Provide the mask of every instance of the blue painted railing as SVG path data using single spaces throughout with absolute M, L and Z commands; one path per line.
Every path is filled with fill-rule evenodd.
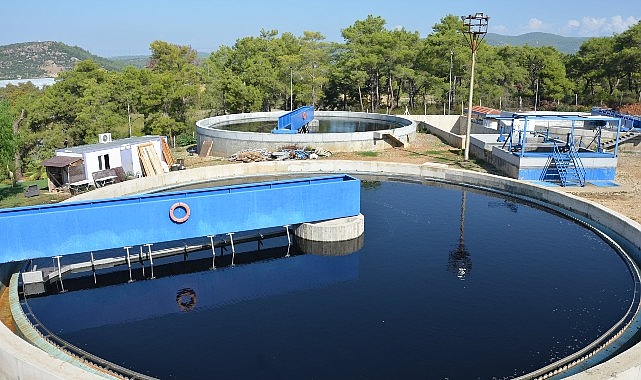
M 622 121 L 622 130 L 641 129 L 641 117 L 636 115 L 625 114 L 609 108 L 593 107 L 591 113 L 594 115 L 601 115 L 620 118 Z
M 272 130 L 272 133 L 279 134 L 291 134 L 300 133 L 302 128 L 306 126 L 311 121 L 314 119 L 314 106 L 304 106 L 287 113 L 279 117 L 277 128 Z
M 282 226 L 358 215 L 360 211 L 360 180 L 346 175 L 329 176 L 268 182 L 203 189 L 140 195 L 114 199 L 75 202 L 7 209 L 0 209 L 0 263 L 25 259 L 94 251 L 137 245 Z
M 556 142 L 554 142 L 553 152 L 552 156 L 553 160 L 548 162 L 553 162 L 560 182 L 563 187 L 576 185 L 585 186 L 585 179 L 586 175 L 584 167 L 576 149 L 573 144 L 570 143 L 568 152 L 562 152 Z
M 586 171 L 580 156 L 577 149 L 574 144 L 569 144 L 569 156 L 572 161 L 574 169 L 575 169 L 577 178 L 580 186 L 585 186 L 586 182 Z

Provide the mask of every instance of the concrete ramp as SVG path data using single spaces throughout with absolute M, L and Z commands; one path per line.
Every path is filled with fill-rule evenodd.
M 202 143 L 202 144 L 199 151 L 199 157 L 205 157 L 209 156 L 212 149 L 213 142 L 211 141 L 213 140 L 207 140 Z
M 392 134 L 388 132 L 374 132 L 374 137 L 375 139 L 379 139 L 384 141 L 391 145 L 393 147 L 397 148 L 401 148 L 405 147 L 405 144 L 395 136 Z

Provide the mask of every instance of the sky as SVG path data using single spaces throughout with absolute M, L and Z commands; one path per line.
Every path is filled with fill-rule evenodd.
M 277 0 L 70 0 L 2 0 L 0 7 L 0 45 L 36 41 L 58 41 L 85 49 L 94 54 L 105 57 L 136 55 L 148 55 L 150 43 L 156 40 L 182 45 L 187 45 L 200 52 L 208 53 L 217 50 L 221 45 L 231 46 L 240 38 L 260 35 L 260 29 L 291 33 L 301 37 L 304 31 L 321 32 L 327 41 L 342 42 L 341 30 L 370 15 L 382 17 L 386 22 L 386 29 L 403 28 L 411 32 L 418 31 L 423 38 L 432 32 L 432 27 L 447 15 L 464 16 L 481 12 L 489 16 L 488 32 L 515 35 L 536 31 L 569 36 L 591 37 L 610 36 L 624 31 L 641 20 L 641 3 L 636 0 L 489 0 L 485 2 L 462 0 L 327 0 L 305 1 Z

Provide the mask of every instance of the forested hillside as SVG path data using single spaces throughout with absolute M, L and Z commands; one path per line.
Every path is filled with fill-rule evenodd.
M 55 77 L 59 72 L 72 69 L 77 61 L 92 60 L 98 63 L 107 70 L 120 70 L 126 66 L 133 66 L 137 68 L 143 68 L 147 63 L 149 56 L 142 55 L 136 56 L 121 56 L 106 58 L 97 56 L 79 47 L 67 45 L 61 42 L 27 42 L 0 46 L 0 80 L 5 79 Z M 567 37 L 545 33 L 529 33 L 517 36 L 508 36 L 489 32 L 485 41 L 491 46 L 531 46 L 535 47 L 548 46 L 555 47 L 558 51 L 568 54 L 577 53 L 582 43 L 589 38 Z M 198 53 L 199 59 L 206 59 L 209 54 L 203 53 Z
M 124 63 L 114 61 L 97 56 L 79 47 L 67 45 L 61 42 L 44 41 L 46 42 L 26 42 L 0 46 L 0 79 L 36 78 L 47 77 L 56 77 L 60 72 L 73 69 L 77 62 L 85 60 L 92 60 L 109 70 L 119 70 L 125 67 Z
M 511 36 L 492 33 L 487 33 L 486 40 L 489 45 L 496 46 L 530 46 L 537 47 L 550 46 L 555 48 L 562 53 L 571 54 L 578 52 L 582 44 L 590 38 L 583 37 L 566 37 L 554 34 L 537 32 L 533 32 L 515 36 Z

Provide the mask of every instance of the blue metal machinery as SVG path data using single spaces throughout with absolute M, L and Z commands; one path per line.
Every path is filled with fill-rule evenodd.
M 528 134 L 542 133 L 534 129 L 536 122 L 550 122 L 569 123 L 570 127 L 570 132 L 567 136 L 567 141 L 563 142 L 569 145 L 576 145 L 574 139 L 575 123 L 579 122 L 583 123 L 592 122 L 598 130 L 597 138 L 600 139 L 602 128 L 608 126 L 616 130 L 617 140 L 621 129 L 621 121 L 618 117 L 604 116 L 598 116 L 588 117 L 572 115 L 544 114 L 515 114 L 511 116 L 501 116 L 492 118 L 502 121 L 511 123 L 507 139 L 499 141 L 505 141 L 502 147 L 521 156 L 528 156 L 538 154 L 526 150 Z M 553 141 L 549 137 L 549 131 L 546 130 L 544 139 L 547 143 Z M 595 149 L 597 153 L 601 153 L 600 141 L 594 141 L 597 142 Z M 616 147 L 613 154 L 606 153 L 608 156 L 617 155 Z M 563 141 L 555 140 L 557 143 Z M 520 126 L 516 125 L 520 122 Z
M 503 136 L 503 129 L 497 140 L 503 142 L 501 149 L 517 157 L 518 179 L 552 182 L 557 182 L 562 186 L 570 186 L 574 185 L 585 186 L 586 181 L 604 183 L 608 181 L 613 181 L 616 173 L 616 160 L 622 123 L 621 118 L 603 115 L 584 116 L 571 114 L 567 115 L 555 113 L 550 114 L 538 113 L 516 113 L 510 116 L 491 117 L 509 124 L 509 135 Z M 616 132 L 613 153 L 603 151 L 601 136 L 604 127 Z M 537 123 L 559 125 L 567 128 L 568 132 L 564 138 L 550 137 L 549 128 L 536 130 Z M 585 129 L 588 125 L 597 132 L 589 143 L 583 143 L 583 136 L 575 136 L 575 128 L 578 123 Z M 527 140 L 530 135 L 544 138 L 542 142 L 532 142 Z M 589 159 L 591 164 L 588 168 L 583 162 L 584 159 Z M 545 159 L 542 165 L 540 159 Z
M 0 255 L 0 263 L 33 258 L 103 250 L 168 241 L 282 226 L 358 215 L 360 211 L 360 181 L 356 178 L 346 175 L 327 176 L 239 185 L 193 190 L 139 195 L 120 198 L 75 202 L 7 209 L 0 209 L 0 235 L 3 245 Z
M 306 132 L 304 128 L 308 123 L 314 119 L 314 106 L 304 106 L 289 112 L 279 117 L 277 128 L 273 129 L 271 133 L 280 134 L 293 134 Z
M 624 114 L 612 109 L 606 108 L 596 107 L 592 107 L 592 115 L 600 115 L 619 118 L 622 120 L 622 130 L 626 131 L 636 129 L 641 129 L 641 117 L 639 116 Z

